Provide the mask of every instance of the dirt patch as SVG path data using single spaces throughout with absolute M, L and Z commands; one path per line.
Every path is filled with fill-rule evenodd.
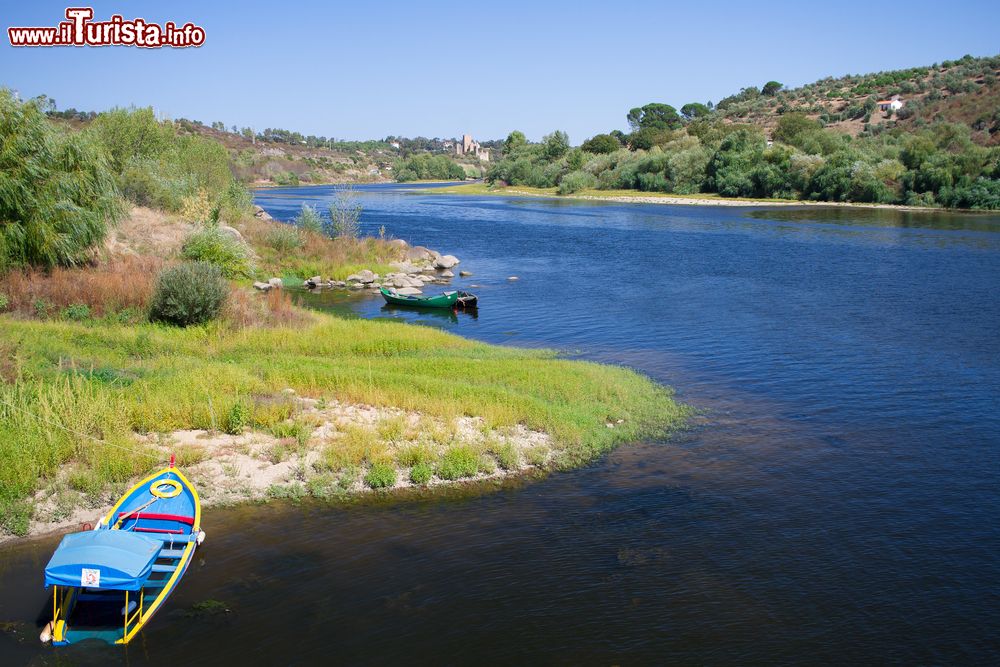
M 170 214 L 142 207 L 133 207 L 129 215 L 111 232 L 105 246 L 106 254 L 111 258 L 132 255 L 143 255 L 167 258 L 176 255 L 188 234 L 194 229 L 194 225 Z

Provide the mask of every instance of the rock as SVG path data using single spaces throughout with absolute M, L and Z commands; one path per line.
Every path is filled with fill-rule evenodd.
M 450 255 L 445 255 L 436 259 L 434 263 L 435 268 L 440 269 L 450 269 L 460 263 L 460 260 L 454 256 Z
M 258 205 L 254 205 L 254 217 L 260 220 L 268 221 L 273 219 L 262 207 Z
M 517 276 L 511 276 L 506 279 L 509 281 L 515 281 L 519 280 L 519 277 Z
M 444 278 L 453 278 L 455 275 L 452 271 L 448 270 L 444 270 L 440 275 Z
M 359 274 L 351 274 L 345 279 L 347 283 L 357 283 L 361 282 L 361 278 Z
M 230 226 L 221 223 L 218 227 L 219 231 L 242 243 L 244 239 L 241 233 L 236 229 Z
M 359 281 L 364 284 L 370 284 L 374 282 L 378 277 L 378 275 L 368 269 L 364 269 L 357 274 Z
M 275 288 L 283 288 L 283 282 L 281 278 L 273 277 L 268 280 L 268 282 L 271 286 Z
M 253 287 L 261 291 L 269 291 L 274 287 L 270 283 L 260 282 L 258 281 L 253 283 Z
M 435 257 L 435 253 L 427 248 L 422 246 L 414 246 L 407 249 L 406 254 L 406 259 L 410 261 L 432 261 Z
M 468 271 L 460 271 L 459 274 L 462 277 L 467 277 L 472 276 L 472 273 Z
M 320 286 L 323 282 L 321 276 L 313 276 L 305 281 L 305 286 L 310 289 L 314 289 Z
M 401 295 L 417 295 L 422 294 L 422 290 L 412 287 L 404 287 L 396 290 L 397 293 Z
M 409 244 L 405 240 L 399 239 L 392 239 L 387 243 L 392 247 L 400 248 L 401 249 L 405 249 L 409 247 Z

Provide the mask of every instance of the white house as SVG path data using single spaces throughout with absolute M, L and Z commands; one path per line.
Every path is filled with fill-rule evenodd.
M 904 106 L 904 102 L 901 100 L 899 95 L 894 95 L 887 100 L 881 100 L 876 103 L 881 112 L 896 112 Z

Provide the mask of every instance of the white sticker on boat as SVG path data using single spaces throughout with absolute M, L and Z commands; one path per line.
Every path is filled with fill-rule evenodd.
M 93 588 L 100 587 L 100 569 L 94 569 L 82 568 L 81 573 L 81 586 Z

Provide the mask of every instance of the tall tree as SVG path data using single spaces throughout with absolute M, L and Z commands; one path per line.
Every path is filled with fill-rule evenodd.
M 654 129 L 675 129 L 681 125 L 681 119 L 675 108 L 670 105 L 661 103 L 650 103 L 644 106 L 631 109 L 627 115 L 627 121 L 634 131 L 647 128 Z

